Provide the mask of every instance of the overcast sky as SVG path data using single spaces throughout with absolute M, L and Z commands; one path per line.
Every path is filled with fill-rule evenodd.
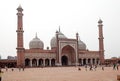
M 50 41 L 55 34 L 56 30 L 58 30 L 60 25 L 61 32 L 67 37 L 70 38 L 75 38 L 76 32 L 78 32 L 81 40 L 86 44 L 88 49 L 98 51 L 99 47 L 98 34 L 98 23 L 97 23 L 100 18 L 103 20 L 103 30 L 104 42 L 105 54 L 105 58 L 118 57 L 120 56 L 120 6 L 120 0 L 1 0 L 0 3 L 0 50 L 0 54 L 4 60 L 8 55 L 12 56 L 16 56 L 17 38 L 17 32 L 16 34 L 17 26 L 17 15 L 16 17 L 17 10 L 16 10 L 19 5 L 21 5 L 24 10 L 23 13 L 24 14 L 23 19 L 24 39 L 24 46 L 27 50 L 29 47 L 29 42 L 35 37 L 36 31 L 38 36 L 44 43 L 45 50 L 48 45 L 50 48 Z

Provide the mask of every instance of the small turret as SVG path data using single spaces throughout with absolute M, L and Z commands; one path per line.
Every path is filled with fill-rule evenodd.
M 103 22 L 100 18 L 98 22 L 100 24 Z
M 16 9 L 21 12 L 23 11 L 23 10 L 20 4 L 19 7 Z

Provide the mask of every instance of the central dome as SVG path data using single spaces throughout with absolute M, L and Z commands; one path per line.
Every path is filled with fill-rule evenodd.
M 56 35 L 51 39 L 51 43 L 49 44 L 51 44 L 51 48 L 53 48 L 57 46 L 56 43 Z M 59 31 L 58 32 L 58 38 L 64 39 L 68 39 L 67 38 L 64 34 Z
M 37 36 L 37 34 L 35 38 L 32 38 L 34 39 L 30 41 L 29 46 L 30 49 L 43 49 L 44 48 L 44 44 L 43 43 Z

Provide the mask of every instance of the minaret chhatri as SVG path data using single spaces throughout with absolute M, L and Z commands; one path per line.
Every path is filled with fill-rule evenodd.
M 22 12 L 23 10 L 21 6 L 20 5 L 17 9 L 18 13 L 17 11 L 17 32 L 16 30 L 17 34 L 17 49 L 16 47 L 17 51 L 17 66 L 23 66 L 24 64 L 24 50 L 23 37 L 23 31 L 24 33 L 23 28 L 23 22 L 22 17 L 23 19 L 23 13 Z
M 103 38 L 104 40 L 103 33 L 103 23 L 102 25 L 103 21 L 100 19 L 99 19 L 98 23 L 99 35 L 99 39 L 98 37 L 99 41 L 99 52 L 101 64 L 105 63 L 104 62 L 104 43 Z

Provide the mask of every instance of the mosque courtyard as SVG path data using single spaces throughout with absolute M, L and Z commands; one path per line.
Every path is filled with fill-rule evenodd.
M 9 68 L 7 72 L 5 69 L 3 69 L 1 70 L 5 72 L 2 75 L 2 81 L 117 81 L 117 75 L 120 75 L 120 70 L 113 70 L 112 67 L 104 67 L 104 71 L 100 68 L 102 67 L 98 67 L 96 70 L 95 72 L 95 70 L 91 71 L 90 72 L 88 68 L 86 72 L 85 67 L 81 67 L 80 66 L 81 70 L 82 71 L 78 70 L 78 67 L 46 67 L 42 68 L 26 68 L 25 67 L 24 72 L 21 68 L 20 72 L 18 68 L 14 68 L 14 71 L 13 71 L 10 69 Z

